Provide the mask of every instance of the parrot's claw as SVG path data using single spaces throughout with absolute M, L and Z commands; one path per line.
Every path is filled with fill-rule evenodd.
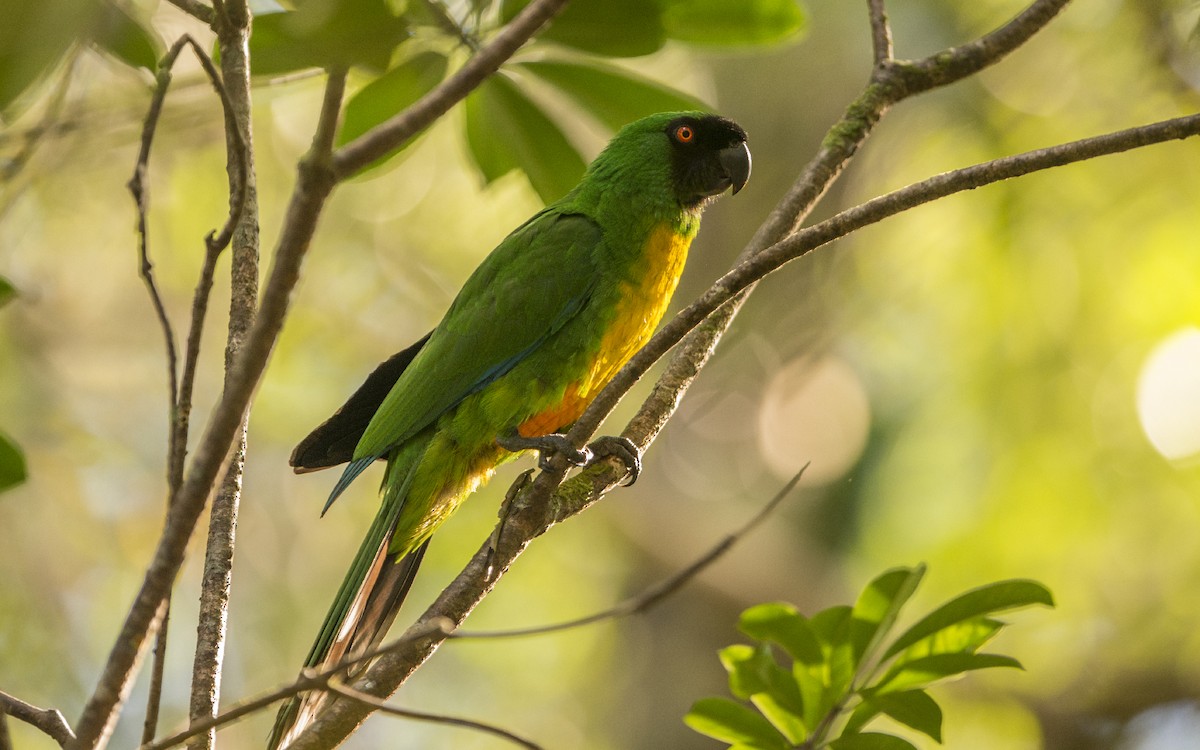
M 578 467 L 586 466 L 592 459 L 592 452 L 588 448 L 578 449 L 562 434 L 553 433 L 542 436 L 530 437 L 515 435 L 497 437 L 496 443 L 508 451 L 517 452 L 530 449 L 537 450 L 539 454 L 538 467 L 543 470 L 551 469 L 549 461 L 556 453 L 562 455 L 570 465 Z
M 627 480 L 623 482 L 622 486 L 632 486 L 637 480 L 640 475 L 642 467 L 640 451 L 632 441 L 622 436 L 601 436 L 587 447 L 593 455 L 593 461 L 612 456 L 621 461 L 627 473 Z

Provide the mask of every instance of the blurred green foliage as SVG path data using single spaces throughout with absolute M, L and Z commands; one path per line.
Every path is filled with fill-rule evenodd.
M 113 0 L 10 0 L 4 8 L 5 22 L 0 25 L 0 122 L 12 117 L 15 103 L 19 96 L 47 80 L 76 45 L 93 46 L 132 67 L 154 71 L 158 57 L 163 51 L 161 40 L 145 21 L 130 13 L 123 4 Z
M 633 57 L 655 53 L 670 39 L 696 44 L 754 47 L 794 40 L 804 27 L 804 16 L 796 0 L 757 0 L 751 3 L 697 3 L 672 0 L 578 0 L 568 5 L 529 49 L 537 58 L 509 68 L 531 72 L 565 94 L 568 100 L 612 131 L 639 117 L 659 111 L 704 108 L 697 99 L 618 67 L 601 65 L 591 57 Z M 448 74 L 446 44 L 458 41 L 473 49 L 500 25 L 510 22 L 529 0 L 501 1 L 497 12 L 488 12 L 488 3 L 477 3 L 461 22 L 451 8 L 430 0 L 412 3 L 412 12 L 397 17 L 387 0 L 305 0 L 293 9 L 257 15 L 251 43 L 252 73 L 261 77 L 321 67 L 361 67 L 367 75 L 379 76 L 350 96 L 338 142 L 345 144 L 400 111 L 436 86 Z M 474 163 L 488 183 L 514 170 L 524 173 L 546 203 L 561 197 L 581 177 L 586 161 L 561 125 L 561 106 L 546 107 L 526 93 L 520 79 L 496 76 L 468 96 L 466 132 Z
M 720 746 L 706 742 L 678 721 L 696 697 L 726 690 L 727 675 L 710 655 L 736 638 L 737 615 L 757 601 L 789 601 L 812 613 L 852 598 L 861 581 L 900 560 L 926 559 L 939 574 L 912 598 L 922 610 L 989 579 L 1033 578 L 1046 583 L 1059 601 L 1053 614 L 1031 610 L 996 642 L 1003 653 L 1019 653 L 1028 673 L 997 669 L 938 689 L 944 744 L 954 748 L 1178 748 L 1200 733 L 1200 465 L 1194 455 L 1167 459 L 1146 438 L 1134 396 L 1143 365 L 1159 345 L 1200 322 L 1199 176 L 1192 142 L 1160 146 L 996 185 L 907 213 L 839 243 L 764 282 L 648 457 L 642 479 L 530 549 L 472 618 L 471 627 L 504 628 L 586 615 L 685 563 L 751 512 L 806 460 L 805 496 L 698 582 L 644 617 L 591 630 L 505 643 L 451 643 L 397 699 L 405 705 L 494 721 L 550 746 L 605 749 Z M 161 529 L 167 385 L 161 338 L 137 275 L 132 203 L 122 190 L 135 162 L 148 80 L 79 25 L 71 2 L 6 5 L 0 30 L 0 275 L 21 290 L 0 315 L 0 413 L 4 430 L 25 452 L 30 479 L 4 495 L 0 510 L 0 688 L 77 716 Z M 324 519 L 317 518 L 332 477 L 294 477 L 285 468 L 290 446 L 342 401 L 374 363 L 424 334 L 489 248 L 543 203 L 525 175 L 513 171 L 484 185 L 459 108 L 382 168 L 340 188 L 321 223 L 292 312 L 256 400 L 239 536 L 224 695 L 230 701 L 292 678 L 375 505 L 366 484 Z M 825 201 L 825 213 L 956 166 L 1197 110 L 1194 19 L 1182 1 L 1074 3 L 1028 46 L 979 77 L 892 111 Z M 546 40 L 503 69 L 505 78 L 589 158 L 627 106 L 585 92 L 667 88 L 737 119 L 750 133 L 755 180 L 709 210 L 677 297 L 689 300 L 724 271 L 870 74 L 870 46 L 862 3 L 811 0 L 804 44 L 762 50 L 691 44 L 661 4 L 667 38 L 655 54 L 618 61 Z M 205 237 L 227 211 L 222 125 L 210 87 L 185 55 L 169 95 L 150 171 L 150 253 L 177 328 L 188 311 Z M 451 16 L 482 39 L 461 38 L 411 2 L 386 73 L 358 67 L 352 73 L 345 129 L 388 116 L 388 105 L 366 107 L 373 84 L 418 57 L 424 60 L 396 77 L 396 107 L 454 69 L 499 21 L 492 3 L 450 3 Z M 268 254 L 281 220 L 298 158 L 310 146 L 321 90 L 314 76 L 265 77 L 255 90 L 255 137 L 264 248 Z M 899 56 L 917 57 L 988 31 L 1024 7 L 1022 0 L 889 2 Z M 432 549 L 413 595 L 413 611 L 433 596 L 489 533 L 508 473 L 469 502 Z M 347 746 L 499 748 L 495 741 L 467 733 L 374 719 Z M 156 50 L 182 31 L 212 38 L 167 3 L 120 3 Z M 164 726 L 178 726 L 186 714 L 190 645 L 185 625 L 169 650 Z M 205 337 L 196 429 L 221 386 L 222 336 Z M 270 717 L 256 717 L 223 733 L 226 748 L 261 747 Z M 178 623 L 193 620 L 199 562 L 183 570 L 173 611 Z M 139 732 L 144 683 L 134 692 L 115 744 L 132 746 Z M 608 428 L 614 431 L 645 390 L 632 394 Z M 578 66 L 570 86 L 554 78 L 553 66 Z M 41 741 L 9 721 L 18 748 Z M 61 108 L 51 106 L 63 76 L 72 75 Z M 636 84 L 600 84 L 611 68 Z M 224 328 L 217 298 L 208 333 Z M 915 732 L 903 736 L 920 748 L 935 742 Z M 1186 415 L 1196 402 L 1179 398 L 1174 411 Z

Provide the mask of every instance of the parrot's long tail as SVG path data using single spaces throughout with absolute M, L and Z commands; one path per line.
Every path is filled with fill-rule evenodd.
M 305 662 L 305 668 L 320 669 L 332 666 L 374 649 L 383 640 L 412 584 L 428 545 L 428 539 L 405 555 L 389 554 L 388 550 L 414 469 L 410 467 L 403 482 L 386 482 L 380 509 L 357 553 Z M 285 748 L 311 723 L 333 699 L 328 692 L 317 690 L 295 696 L 282 705 L 268 741 L 268 749 Z M 346 672 L 346 680 L 352 680 L 365 671 L 371 660 L 366 660 L 355 665 Z M 418 460 L 408 464 L 414 468 Z

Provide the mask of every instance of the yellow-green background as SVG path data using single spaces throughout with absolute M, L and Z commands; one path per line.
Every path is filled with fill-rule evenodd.
M 1028 671 L 984 673 L 933 691 L 946 708 L 945 739 L 949 748 L 1187 748 L 1200 731 L 1200 538 L 1200 445 L 1200 359 L 1166 359 L 1183 390 L 1164 401 L 1184 426 L 1170 461 L 1150 444 L 1138 415 L 1138 380 L 1155 347 L 1200 336 L 1200 144 L 1184 141 L 1069 167 L 958 196 L 890 220 L 792 265 L 761 287 L 650 454 L 642 480 L 538 541 L 468 623 L 490 629 L 540 624 L 594 612 L 679 568 L 745 519 L 806 461 L 813 462 L 802 493 L 699 580 L 645 616 L 532 640 L 448 644 L 396 697 L 402 705 L 491 720 L 552 748 L 716 748 L 679 722 L 692 700 L 726 690 L 715 650 L 737 640 L 736 613 L 756 601 L 789 600 L 807 612 L 845 601 L 883 567 L 927 561 L 932 569 L 913 606 L 926 608 L 965 588 L 1005 577 L 1035 577 L 1055 591 L 1058 609 L 1021 612 L 996 646 L 1022 660 Z M 22 295 L 0 313 L 0 426 L 26 450 L 31 478 L 0 498 L 0 689 L 77 716 L 137 586 L 162 523 L 167 392 L 162 338 L 137 271 L 133 205 L 126 191 L 148 93 L 146 81 L 92 56 L 82 62 L 65 116 L 75 127 L 46 143 L 21 177 L 2 185 L 0 271 Z M 374 508 L 373 477 L 360 483 L 323 519 L 317 518 L 333 476 L 293 476 L 285 463 L 291 446 L 336 406 L 376 362 L 427 332 L 485 252 L 540 204 L 519 174 L 486 188 L 468 163 L 457 109 L 393 166 L 339 189 L 323 217 L 288 324 L 254 403 L 223 690 L 226 703 L 292 678 Z M 944 170 L 1066 140 L 1195 111 L 1200 67 L 1187 39 L 1195 12 L 1168 0 L 1079 0 L 1028 46 L 981 76 L 897 107 L 818 210 L 821 215 Z M 704 98 L 747 127 L 756 164 L 749 188 L 710 209 L 675 303 L 690 299 L 724 270 L 870 73 L 865 3 L 813 0 L 807 40 L 766 54 L 707 53 L 671 48 L 631 66 Z M 183 329 L 205 234 L 224 219 L 223 139 L 213 97 L 194 67 L 179 76 L 152 156 L 150 239 L 155 268 L 177 330 Z M 316 79 L 256 89 L 254 118 L 264 248 L 273 246 L 298 156 L 308 147 L 321 87 Z M 891 2 L 899 55 L 914 57 L 966 40 L 1009 18 L 1023 2 Z M 507 470 L 439 533 L 406 610 L 408 619 L 442 587 L 491 530 L 499 497 L 520 465 Z M 175 595 L 163 727 L 180 725 L 187 700 L 202 529 Z M 497 748 L 505 745 L 477 734 L 374 717 L 349 748 Z M 197 394 L 197 429 L 219 385 L 227 281 L 215 291 Z M 223 747 L 259 747 L 271 720 L 265 713 L 222 733 Z M 141 679 L 113 746 L 136 745 L 146 684 Z M 193 28 L 165 3 L 153 18 L 165 37 Z M 51 747 L 50 741 L 10 721 L 18 747 Z M 586 123 L 571 133 L 592 155 L 604 136 Z M 6 148 L 32 122 L 20 121 L 4 134 Z

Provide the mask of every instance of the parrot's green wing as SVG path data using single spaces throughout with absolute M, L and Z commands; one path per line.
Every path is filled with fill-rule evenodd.
M 596 249 L 602 241 L 602 229 L 589 217 L 548 208 L 510 234 L 469 278 L 432 336 L 405 370 L 372 419 L 354 452 L 354 458 L 332 492 L 331 501 L 371 462 L 432 424 L 441 414 L 507 372 L 567 322 L 587 303 L 596 281 Z

